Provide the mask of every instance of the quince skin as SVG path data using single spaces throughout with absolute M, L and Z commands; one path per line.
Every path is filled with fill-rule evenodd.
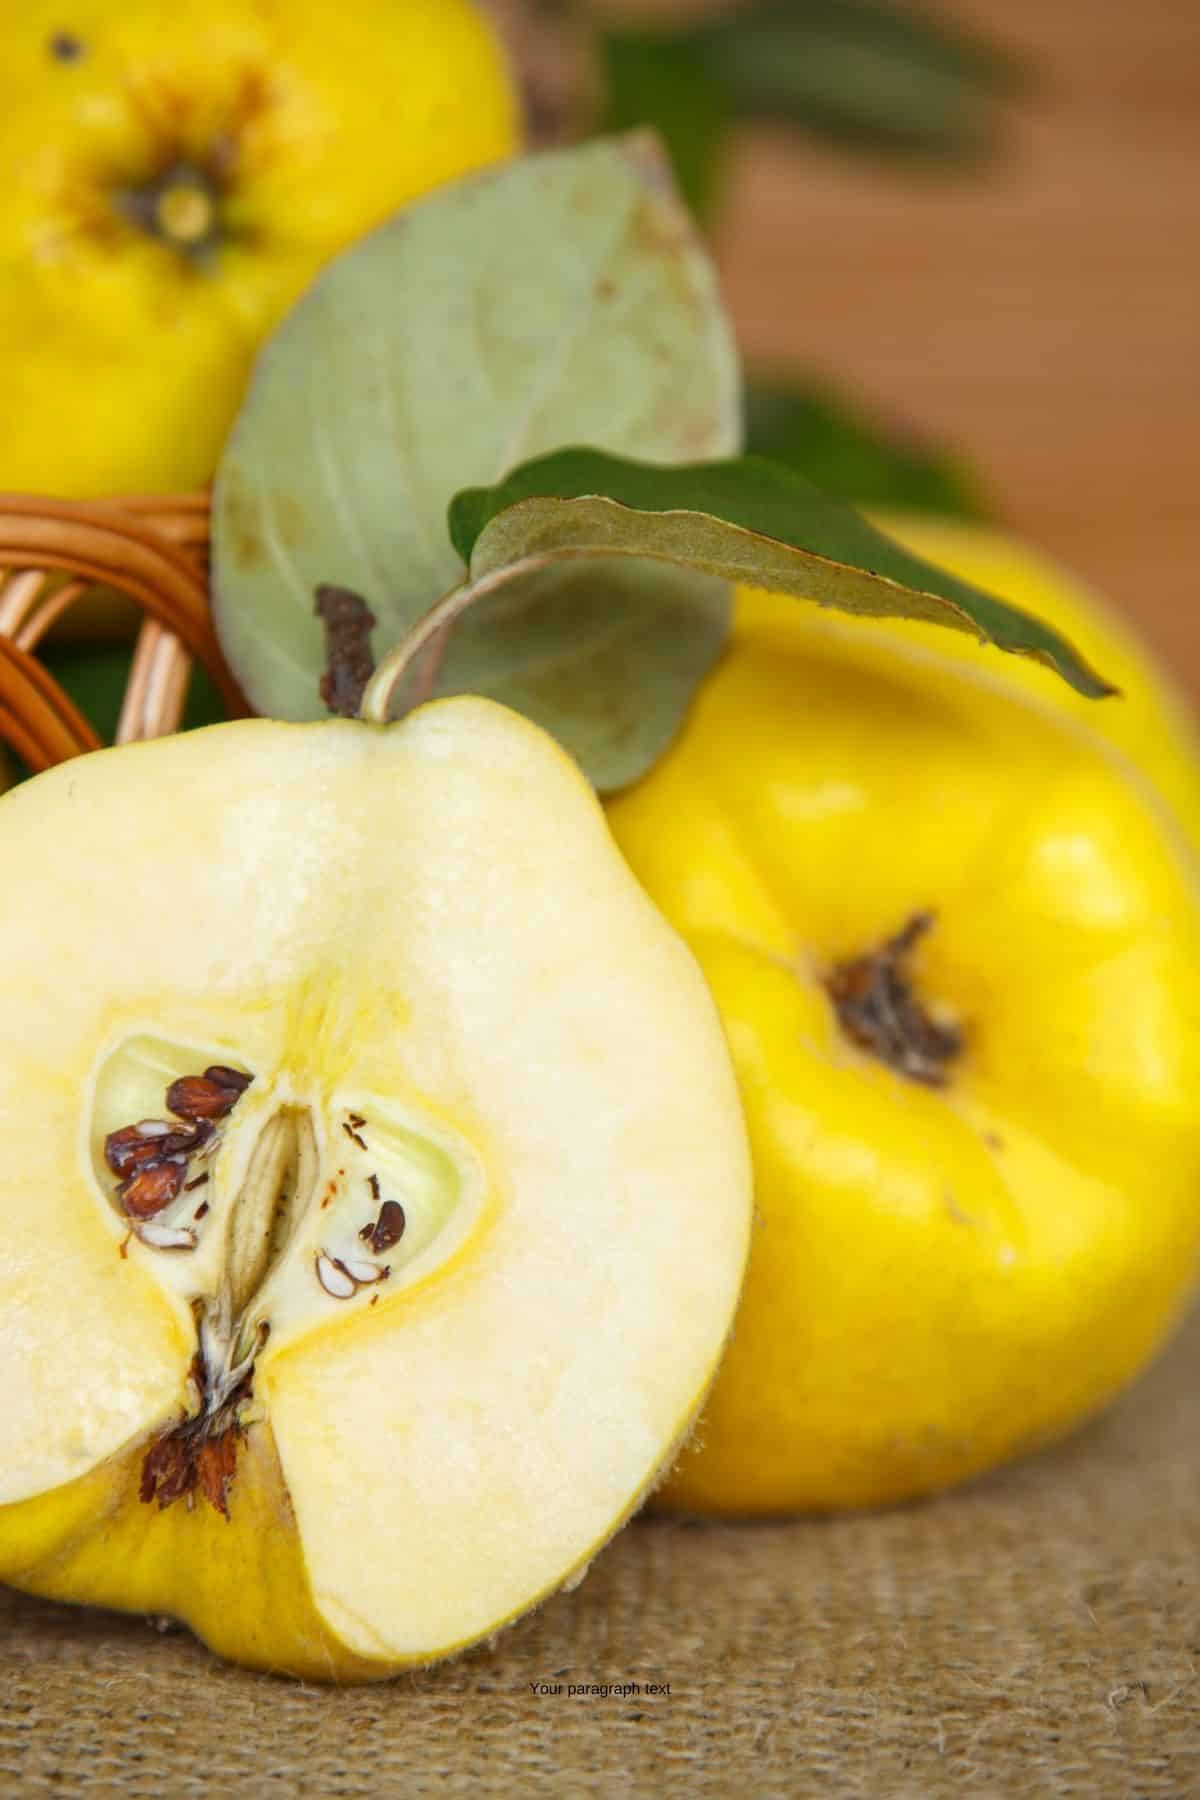
M 1118 696 L 1098 704 L 1065 685 L 1053 671 L 1027 657 L 1001 656 L 969 635 L 901 618 L 847 626 L 850 633 L 865 629 L 886 640 L 926 647 L 1056 707 L 1121 750 L 1167 801 L 1195 847 L 1200 848 L 1200 738 L 1187 700 L 1131 627 L 1095 593 L 1040 552 L 1005 533 L 969 524 L 927 517 L 881 516 L 876 522 L 911 551 L 990 592 L 1007 597 L 1056 628 L 1119 690 Z M 739 599 L 746 619 L 760 605 L 770 611 L 775 603 L 746 589 Z
M 759 1216 L 742 1307 L 693 1452 L 684 1452 L 663 1497 L 689 1512 L 756 1513 L 875 1504 L 936 1490 L 1062 1433 L 1125 1385 L 1156 1349 L 1192 1291 L 1200 1248 L 1200 905 L 1190 850 L 1171 815 L 1123 756 L 1056 706 L 1026 698 L 1007 671 L 991 677 L 886 630 L 833 624 L 782 596 L 741 595 L 732 643 L 664 761 L 608 809 L 617 840 L 643 884 L 695 950 L 724 1016 L 750 1129 Z
M 7 18 L 0 74 L 0 161 L 6 185 L 0 219 L 0 343 L 3 347 L 4 429 L 0 436 L 0 488 L 75 495 L 188 488 L 210 479 L 258 343 L 329 256 L 419 193 L 511 152 L 519 135 L 515 93 L 491 27 L 467 0 L 213 0 L 192 9 L 161 0 L 28 0 Z

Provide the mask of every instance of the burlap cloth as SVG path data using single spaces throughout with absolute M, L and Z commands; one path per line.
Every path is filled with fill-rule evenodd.
M 584 1586 L 460 1661 L 380 1687 L 332 1692 L 223 1668 L 183 1632 L 161 1635 L 147 1621 L 50 1606 L 0 1591 L 0 1793 L 149 1797 L 450 1795 L 937 1796 L 941 1794 L 1143 1796 L 1200 1794 L 1200 1391 L 1200 1316 L 1112 1413 L 1058 1448 L 937 1501 L 871 1517 L 718 1527 L 639 1519 L 601 1556 Z M 669 1694 L 567 1697 L 570 1683 L 669 1683 Z M 562 1694 L 533 1695 L 537 1682 L 563 1683 Z

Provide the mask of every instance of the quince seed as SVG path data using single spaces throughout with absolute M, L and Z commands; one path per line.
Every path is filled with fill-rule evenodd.
M 221 1076 L 232 1075 L 236 1072 L 210 1069 L 202 1076 L 185 1076 L 172 1083 L 166 1093 L 166 1103 L 169 1110 L 179 1116 L 193 1120 L 215 1120 L 225 1117 L 233 1108 L 249 1081 L 244 1078 L 237 1087 L 227 1081 L 215 1079 L 218 1072 Z
M 198 1240 L 194 1231 L 186 1227 L 175 1227 L 151 1220 L 139 1225 L 136 1229 L 139 1239 L 153 1247 L 166 1250 L 195 1250 Z
M 339 1259 L 339 1265 L 358 1286 L 367 1286 L 388 1278 L 390 1271 L 388 1267 L 355 1258 Z
M 136 1220 L 149 1220 L 170 1205 L 178 1196 L 183 1184 L 184 1165 L 174 1160 L 156 1162 L 138 1170 L 118 1187 L 118 1197 L 127 1216 Z
M 356 1293 L 358 1284 L 343 1263 L 338 1259 L 330 1257 L 327 1253 L 322 1253 L 317 1256 L 315 1263 L 317 1278 L 324 1291 L 334 1298 L 343 1299 L 351 1298 Z
M 369 1243 L 375 1254 L 381 1254 L 399 1242 L 406 1228 L 407 1220 L 403 1207 L 396 1201 L 389 1200 L 382 1205 L 376 1222 L 365 1227 L 359 1232 L 360 1240 Z M 373 1196 L 379 1200 L 379 1186 L 377 1178 L 371 1177 Z

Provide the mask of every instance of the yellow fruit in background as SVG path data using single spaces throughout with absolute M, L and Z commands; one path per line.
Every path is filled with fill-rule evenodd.
M 1057 709 L 1023 698 L 1014 684 L 867 629 L 839 628 L 788 600 L 742 600 L 734 639 L 666 759 L 608 810 L 618 842 L 647 889 L 697 953 L 724 1017 L 750 1128 L 759 1216 L 743 1303 L 697 1442 L 681 1459 L 663 1497 L 677 1508 L 743 1513 L 867 1505 L 936 1490 L 1066 1430 L 1125 1384 L 1157 1347 L 1191 1290 L 1200 1242 L 1200 907 L 1187 848 L 1166 810 L 1120 755 Z
M 973 667 L 1065 711 L 1124 751 L 1169 802 L 1194 843 L 1200 847 L 1200 739 L 1189 703 L 1138 636 L 1113 608 L 1045 556 L 1001 532 L 952 521 L 906 515 L 878 516 L 876 523 L 914 553 L 1030 611 L 1058 629 L 1121 693 L 1098 703 L 1080 695 L 1046 667 L 1030 659 L 1003 654 L 967 635 L 912 621 L 846 622 L 839 628 L 855 638 L 864 628 L 894 642 L 923 646 Z M 795 604 L 748 592 L 741 597 L 745 618 Z
M 189 488 L 210 478 L 257 345 L 327 258 L 414 196 L 512 151 L 518 135 L 517 107 L 506 64 L 490 27 L 469 0 L 219 0 L 192 9 L 164 0 L 31 0 L 6 22 L 0 78 L 0 162 L 6 183 L 0 217 L 0 362 L 4 391 L 0 487 L 74 495 Z

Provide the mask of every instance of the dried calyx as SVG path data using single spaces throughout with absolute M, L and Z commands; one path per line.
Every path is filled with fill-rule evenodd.
M 936 921 L 932 910 L 915 913 L 900 930 L 874 951 L 836 963 L 827 973 L 825 985 L 843 1031 L 855 1044 L 909 1079 L 927 1086 L 945 1086 L 951 1066 L 963 1050 L 963 1033 L 959 1025 L 934 1018 L 924 1007 L 913 986 L 910 963 L 913 951 Z
M 120 189 L 115 197 L 118 210 L 128 221 L 164 245 L 193 262 L 202 263 L 212 257 L 221 239 L 222 185 L 212 172 L 186 159 L 172 161 L 148 181 Z

